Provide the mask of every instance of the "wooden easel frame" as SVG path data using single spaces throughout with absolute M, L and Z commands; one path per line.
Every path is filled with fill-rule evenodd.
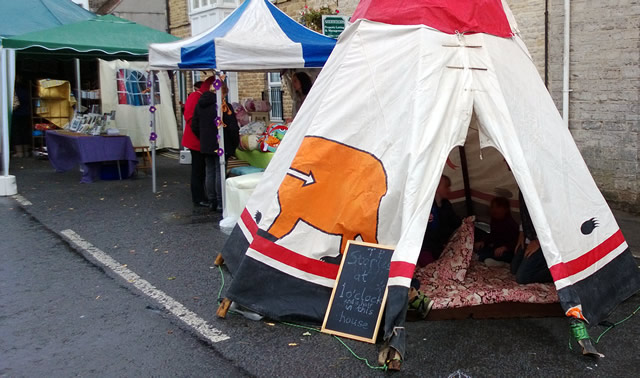
M 376 324 L 372 338 L 367 338 L 337 331 L 326 328 L 326 326 L 332 307 L 333 302 L 337 289 L 339 280 L 341 276 L 342 270 L 345 263 L 349 248 L 352 244 L 394 251 L 396 247 L 371 243 L 361 242 L 350 240 L 347 243 L 340 265 L 339 269 L 325 315 L 320 332 L 353 339 L 359 341 L 375 344 L 385 307 L 388 293 L 388 275 L 387 278 L 387 283 L 378 315 L 376 319 Z

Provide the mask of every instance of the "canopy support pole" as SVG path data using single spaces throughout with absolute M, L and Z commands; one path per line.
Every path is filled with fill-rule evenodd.
M 226 161 L 225 163 L 226 152 L 224 142 L 224 126 L 220 125 L 218 135 L 221 137 L 218 141 L 219 147 L 222 151 L 222 154 L 219 154 L 220 173 L 221 183 L 221 188 L 219 188 L 221 191 L 222 204 L 218 204 L 223 210 L 223 218 L 224 216 L 224 209 L 226 197 Z M 217 114 L 219 118 L 221 123 L 223 124 L 222 100 L 222 89 L 216 90 L 217 110 Z M 221 81 L 222 72 L 217 74 Z M 210 199 L 211 202 L 214 199 Z
M 8 62 L 8 55 L 6 49 L 0 47 L 0 57 L 1 79 L 2 86 L 0 96 L 1 100 L 2 112 L 1 110 L 2 118 L 2 169 L 4 177 L 9 177 L 9 172 L 10 147 L 9 144 L 9 120 L 8 113 L 9 109 L 8 94 L 8 74 L 7 70 Z
M 467 216 L 473 215 L 474 211 L 471 192 L 469 176 L 466 154 L 464 146 L 459 146 L 459 151 L 462 171 L 463 177 L 464 189 L 466 206 L 467 212 Z
M 0 47 L 0 94 L 1 118 L 0 122 L 2 139 L 2 176 L 0 176 L 0 196 L 8 196 L 17 194 L 17 188 L 15 176 L 9 175 L 10 155 L 9 130 L 10 126 L 9 121 L 9 113 L 11 110 L 11 104 L 13 100 L 13 95 L 9 84 L 14 82 L 9 80 L 9 63 L 10 55 L 13 59 L 13 54 L 9 54 L 8 50 Z
M 155 193 L 157 192 L 156 179 L 156 137 L 150 137 L 151 150 L 152 164 L 152 192 Z M 155 108 L 155 76 L 156 72 L 152 70 L 149 74 L 150 78 L 149 80 L 151 84 L 150 87 L 150 106 Z M 156 120 L 155 111 L 150 112 L 151 116 L 151 135 L 156 136 Z
M 186 101 L 187 96 L 186 85 L 186 77 L 184 71 L 178 71 L 178 76 L 177 74 L 178 80 L 179 98 L 180 106 L 181 104 L 180 111 L 180 118 L 182 129 L 183 134 L 186 126 L 186 120 L 185 122 L 183 108 Z M 183 146 L 182 149 L 187 151 L 187 148 Z
M 76 108 L 76 112 L 78 115 L 81 111 L 82 94 L 81 91 L 81 76 L 80 61 L 79 57 L 74 59 L 75 67 L 75 75 L 76 83 L 77 97 L 76 99 L 77 103 Z

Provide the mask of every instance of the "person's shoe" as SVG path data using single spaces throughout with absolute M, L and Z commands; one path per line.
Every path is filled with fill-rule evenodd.
M 201 201 L 197 203 L 194 203 L 194 207 L 210 207 L 210 203 L 205 201 Z
M 418 313 L 422 319 L 425 319 L 430 311 L 433 305 L 433 301 L 427 296 L 418 290 L 416 295 L 413 297 L 409 304 L 409 308 L 415 309 Z
M 221 213 L 222 211 L 222 207 L 216 202 L 211 202 L 210 201 L 209 206 L 210 211 L 214 212 L 218 212 Z

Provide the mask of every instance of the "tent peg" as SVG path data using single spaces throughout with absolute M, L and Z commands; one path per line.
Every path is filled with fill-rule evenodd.
M 218 317 L 223 319 L 227 317 L 226 316 L 232 303 L 232 301 L 231 300 L 227 298 L 223 298 L 216 313 Z
M 591 337 L 590 337 L 584 321 L 579 319 L 573 318 L 570 323 L 571 331 L 572 336 L 581 347 L 582 349 L 582 354 L 586 356 L 598 357 L 603 358 L 604 354 L 598 352 L 593 344 Z

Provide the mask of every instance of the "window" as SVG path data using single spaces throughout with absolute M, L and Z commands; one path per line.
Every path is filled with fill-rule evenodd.
M 136 70 L 122 69 L 116 70 L 116 80 L 117 88 L 118 104 L 138 106 L 150 105 L 150 93 L 151 89 L 148 85 L 148 73 Z M 160 99 L 159 86 L 157 77 L 155 77 L 154 84 L 155 104 L 160 104 Z
M 269 92 L 269 100 L 271 107 L 270 116 L 271 120 L 279 121 L 283 120 L 283 111 L 282 88 L 282 84 L 281 80 L 280 73 L 274 72 L 276 73 L 267 73 Z

